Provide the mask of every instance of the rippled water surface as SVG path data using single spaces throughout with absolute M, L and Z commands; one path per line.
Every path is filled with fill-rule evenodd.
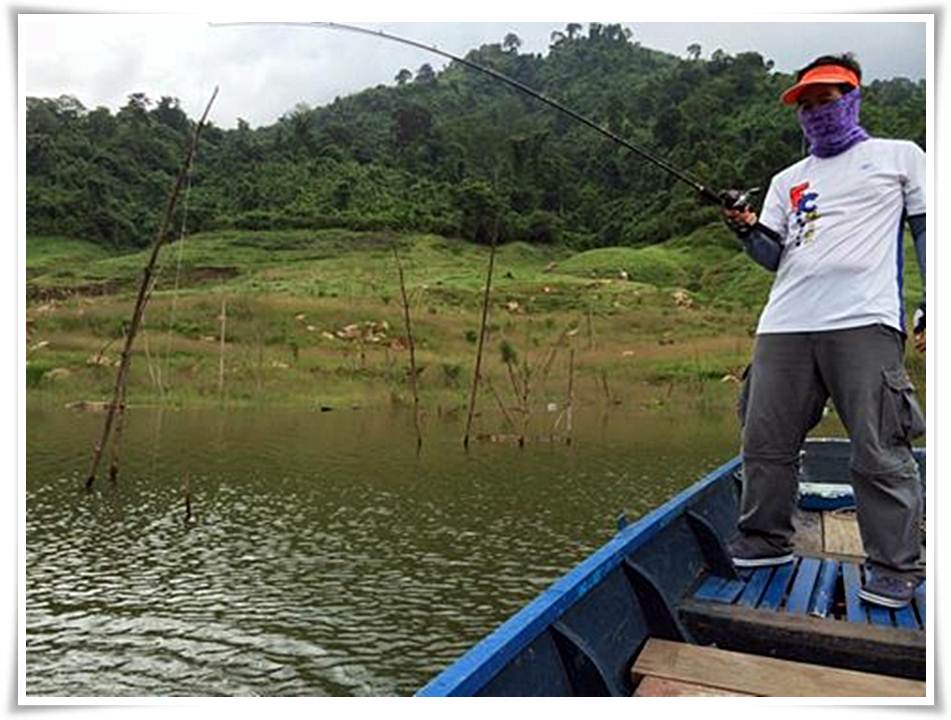
M 410 415 L 385 411 L 310 412 L 129 410 L 118 484 L 99 479 L 91 495 L 81 491 L 103 415 L 32 408 L 27 417 L 27 520 L 26 533 L 27 693 L 40 696 L 207 695 L 411 695 L 459 655 L 612 536 L 619 511 L 636 518 L 736 453 L 736 427 L 728 412 L 705 418 L 692 413 L 616 411 L 577 417 L 574 444 L 535 443 L 523 448 L 479 442 L 463 453 L 461 422 L 427 420 L 424 450 L 417 458 Z M 182 485 L 188 477 L 197 521 L 186 524 Z

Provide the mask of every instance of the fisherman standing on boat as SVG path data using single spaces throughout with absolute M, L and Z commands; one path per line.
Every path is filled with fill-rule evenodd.
M 729 547 L 737 568 L 784 564 L 793 560 L 793 515 L 797 498 L 799 450 L 807 433 L 821 418 L 825 402 L 830 396 L 851 440 L 850 472 L 866 559 L 867 578 L 859 594 L 865 601 L 893 608 L 907 606 L 923 576 L 919 532 L 923 503 L 918 471 L 911 449 L 911 440 L 924 431 L 924 420 L 903 362 L 905 331 L 902 286 L 904 221 L 911 228 L 921 276 L 925 278 L 925 154 L 913 141 L 871 138 L 859 123 L 861 69 L 850 55 L 820 57 L 797 73 L 797 83 L 782 94 L 782 103 L 796 106 L 798 119 L 810 147 L 810 155 L 774 176 L 759 217 L 747 206 L 725 211 L 725 219 L 757 262 L 777 273 L 758 326 L 755 346 L 741 401 L 742 445 L 744 478 L 738 534 Z M 924 300 L 913 321 L 917 349 L 925 351 Z

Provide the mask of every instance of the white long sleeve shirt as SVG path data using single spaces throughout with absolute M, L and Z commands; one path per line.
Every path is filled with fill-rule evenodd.
M 806 332 L 852 328 L 881 322 L 903 332 L 903 216 L 926 213 L 925 153 L 911 141 L 870 138 L 831 158 L 806 157 L 773 177 L 759 221 L 780 235 L 784 249 L 766 307 L 760 317 L 757 333 Z

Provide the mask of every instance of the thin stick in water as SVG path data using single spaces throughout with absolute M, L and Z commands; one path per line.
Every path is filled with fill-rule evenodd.
M 495 388 L 490 376 L 485 377 L 486 384 L 496 401 L 502 413 L 514 433 L 516 427 L 515 423 Z
M 223 294 L 221 303 L 220 326 L 220 341 L 218 385 L 219 397 L 223 403 L 224 398 L 224 360 L 227 312 L 226 305 L 226 299 Z
M 110 339 L 98 350 L 94 360 L 96 365 L 102 364 L 103 359 L 106 352 L 115 342 L 118 338 L 114 337 Z
M 192 501 L 190 483 L 190 474 L 186 471 L 183 480 L 183 484 L 182 486 L 186 512 L 185 515 L 185 523 L 192 523 L 194 519 L 192 508 Z
M 542 364 L 540 369 L 543 383 L 547 380 L 551 368 L 557 355 L 558 350 L 564 342 L 569 333 L 572 329 L 572 325 L 568 324 L 562 331 L 550 347 L 549 351 Z
M 606 402 L 609 406 L 611 404 L 612 400 L 608 384 L 607 373 L 605 369 L 600 369 L 600 375 L 601 383 Z
M 409 301 L 406 290 L 403 268 L 398 252 L 395 240 L 392 241 L 392 248 L 398 271 L 407 337 L 410 355 L 410 384 L 413 395 L 414 409 L 414 421 L 417 438 L 417 453 L 422 445 L 422 438 L 419 414 L 419 403 L 415 354 L 415 343 L 412 331 Z
M 490 292 L 496 251 L 499 222 L 496 217 L 495 230 L 492 238 L 483 303 L 479 336 L 467 418 L 463 442 L 464 448 L 468 449 L 471 425 L 474 412 L 478 386 L 481 374 L 481 366 L 490 298 Z
M 109 438 L 113 423 L 122 398 L 131 360 L 131 350 L 141 321 L 160 249 L 164 243 L 176 204 L 197 147 L 199 136 L 218 91 L 216 87 L 195 130 L 184 160 L 168 198 L 164 216 L 154 241 L 151 254 L 143 272 L 143 278 L 138 293 L 117 374 L 112 401 L 109 405 L 100 441 L 95 447 L 92 464 L 85 484 L 86 490 L 91 490 L 102 455 Z
M 526 352 L 523 360 L 522 397 L 522 403 L 523 419 L 522 432 L 519 439 L 519 445 L 524 446 L 531 414 L 530 395 L 530 386 L 531 370 L 526 346 Z
M 508 372 L 509 378 L 512 386 L 514 398 L 517 402 L 521 403 L 522 391 L 519 385 L 516 375 L 516 371 L 513 365 L 513 360 L 509 357 L 504 359 Z
M 114 483 L 117 481 L 119 464 L 119 456 L 124 426 L 126 386 L 123 386 L 120 396 L 115 427 L 115 431 L 112 438 L 111 453 L 111 458 L 109 474 L 110 481 Z

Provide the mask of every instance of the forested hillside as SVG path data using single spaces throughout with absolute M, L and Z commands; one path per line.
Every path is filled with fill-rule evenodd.
M 271 126 L 255 128 L 240 120 L 232 130 L 210 126 L 203 135 L 187 201 L 189 231 L 239 228 L 256 230 L 333 227 L 431 232 L 485 243 L 499 216 L 502 239 L 565 244 L 574 248 L 652 244 L 683 235 L 715 218 L 715 210 L 700 205 L 689 189 L 584 126 L 505 86 L 454 63 L 438 74 L 427 64 L 414 71 L 394 66 L 394 84 L 369 89 L 316 109 L 300 104 Z M 772 71 L 772 62 L 753 52 L 731 56 L 717 50 L 705 61 L 695 44 L 680 58 L 641 46 L 635 35 L 618 25 L 570 25 L 554 35 L 547 55 L 522 54 L 515 34 L 470 52 L 468 58 L 496 69 L 564 103 L 717 187 L 766 185 L 772 173 L 802 155 L 801 134 L 791 112 L 777 101 L 792 76 Z M 79 237 L 116 249 L 141 246 L 151 239 L 193 123 L 174 98 L 150 99 L 145 92 L 130 95 L 127 104 L 114 114 L 106 108 L 87 109 L 74 97 L 26 99 L 27 233 Z M 900 78 L 869 83 L 863 90 L 863 123 L 873 135 L 910 138 L 925 146 L 925 85 Z

